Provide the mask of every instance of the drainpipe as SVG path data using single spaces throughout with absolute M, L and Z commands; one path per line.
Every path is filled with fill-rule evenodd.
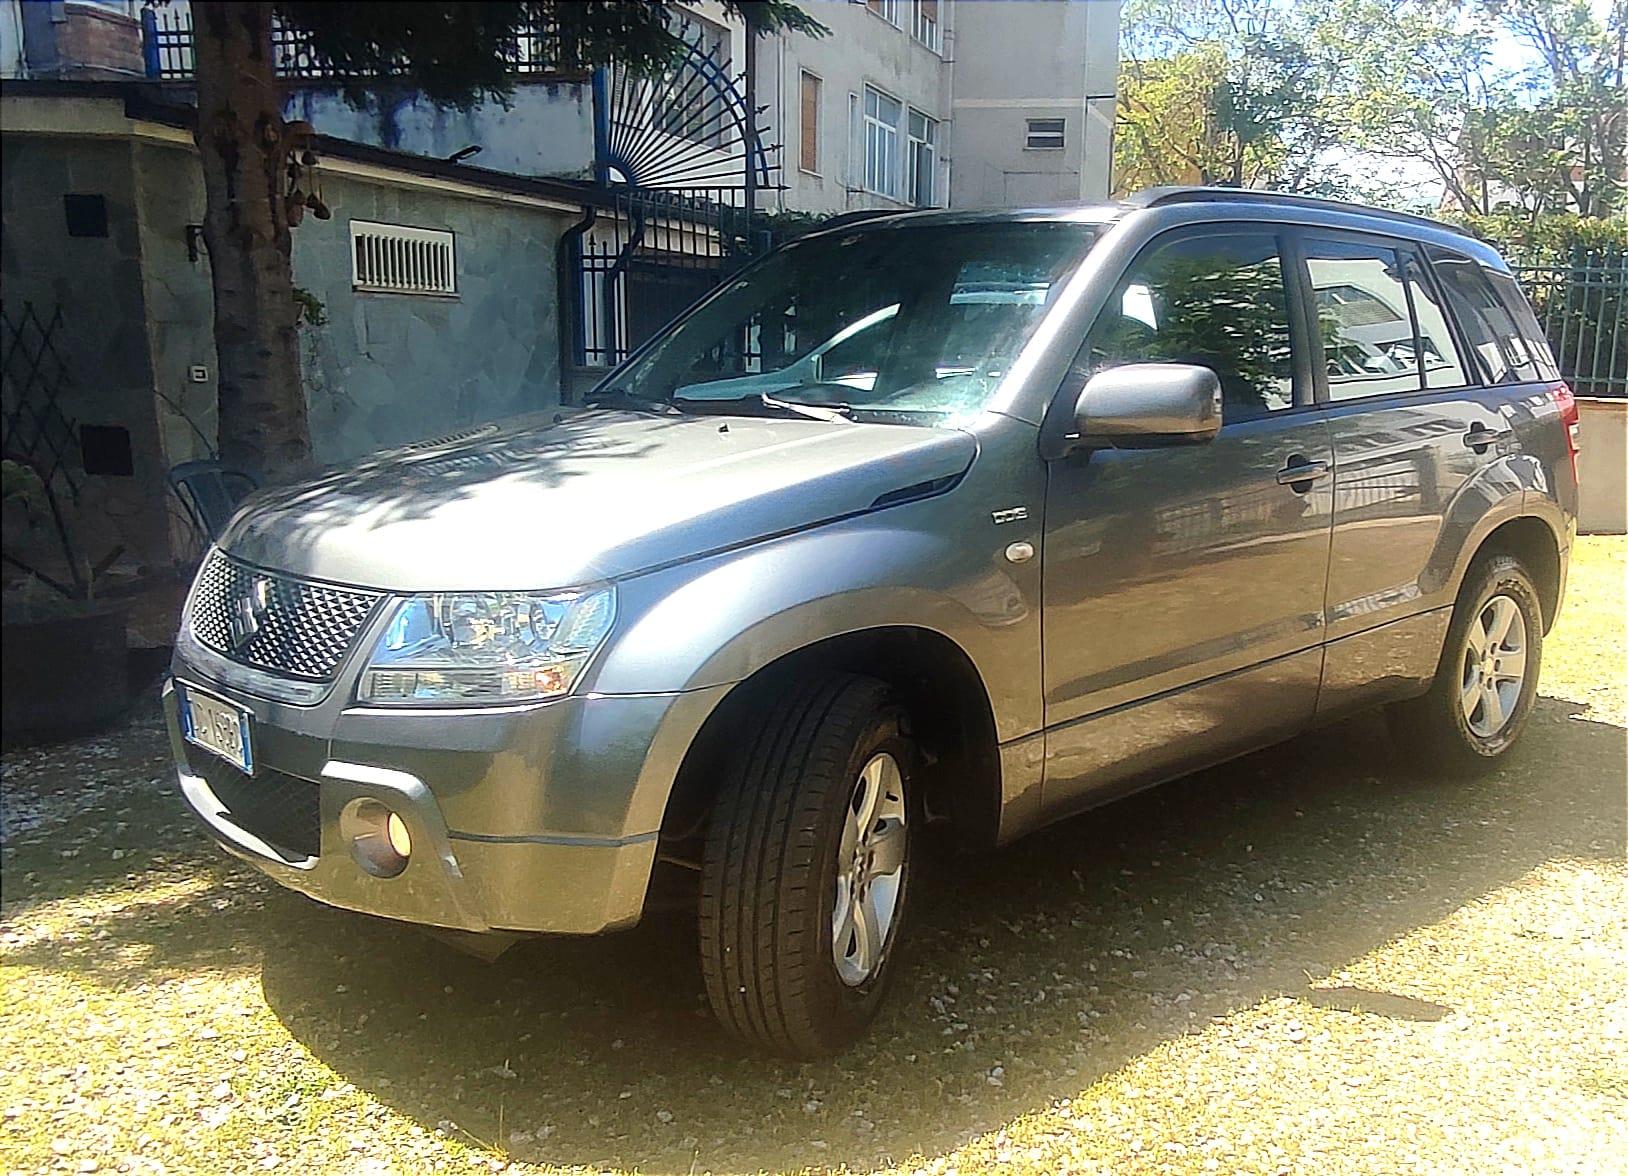
M 579 309 L 582 302 L 580 251 L 582 238 L 595 223 L 597 214 L 593 206 L 584 207 L 582 218 L 562 233 L 556 248 L 557 305 L 559 309 L 560 404 L 564 405 L 574 402 L 575 396 L 569 385 L 570 374 L 577 366 L 577 335 L 579 327 L 586 326 Z
M 751 231 L 750 217 L 755 210 L 760 149 L 756 125 L 757 113 L 757 36 L 751 9 L 743 6 L 741 11 L 745 32 L 745 68 L 746 144 L 745 201 L 748 217 L 748 232 Z

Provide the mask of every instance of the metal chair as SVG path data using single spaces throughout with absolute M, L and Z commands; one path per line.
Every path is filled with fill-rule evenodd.
M 212 459 L 181 462 L 168 471 L 168 484 L 186 509 L 190 521 L 201 542 L 206 545 L 216 539 L 243 500 L 259 487 L 259 481 L 253 474 Z

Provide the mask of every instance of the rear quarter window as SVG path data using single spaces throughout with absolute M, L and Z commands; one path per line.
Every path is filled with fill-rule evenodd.
M 1476 357 L 1483 378 L 1489 385 L 1534 381 L 1545 378 L 1532 345 L 1513 312 L 1496 293 L 1486 270 L 1468 257 L 1433 246 L 1429 251 L 1432 267 L 1445 293 L 1447 304 Z M 1539 349 L 1547 359 L 1547 346 Z
M 1483 270 L 1491 287 L 1526 342 L 1540 378 L 1547 380 L 1558 380 L 1560 373 L 1547 339 L 1537 320 L 1532 304 L 1512 276 L 1497 271 Z

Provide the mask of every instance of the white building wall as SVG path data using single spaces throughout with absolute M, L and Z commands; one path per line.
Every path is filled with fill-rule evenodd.
M 0 0 L 0 78 L 20 78 L 25 76 L 23 49 L 21 0 Z
M 850 106 L 863 104 L 867 84 L 898 101 L 906 113 L 913 108 L 939 124 L 933 203 L 944 205 L 948 194 L 953 30 L 956 4 L 941 2 L 941 50 L 935 51 L 914 36 L 915 0 L 897 0 L 898 26 L 861 4 L 842 0 L 811 0 L 804 9 L 832 31 L 822 39 L 797 34 L 763 39 L 758 46 L 759 104 L 767 107 L 760 120 L 767 142 L 781 144 L 780 179 L 787 189 L 764 194 L 761 207 L 831 214 L 865 208 L 910 208 L 910 202 L 865 190 L 863 133 L 853 123 Z M 816 171 L 801 169 L 801 73 L 806 70 L 821 80 Z M 907 128 L 899 126 L 900 151 L 904 150 Z
M 954 105 L 956 150 L 951 205 L 960 209 L 1065 204 L 1101 200 L 1108 196 L 1118 57 L 1119 0 L 958 0 Z M 1064 145 L 1060 150 L 1027 147 L 1027 121 L 1036 118 L 1064 119 Z

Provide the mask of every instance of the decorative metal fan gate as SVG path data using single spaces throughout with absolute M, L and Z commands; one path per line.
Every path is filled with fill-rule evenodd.
M 767 230 L 752 223 L 756 192 L 776 184 L 775 149 L 762 145 L 751 93 L 751 32 L 745 73 L 733 75 L 724 41 L 695 24 L 679 30 L 691 46 L 683 59 L 659 77 L 641 76 L 618 65 L 598 70 L 593 79 L 597 178 L 610 192 L 610 208 L 591 211 L 567 236 L 562 277 L 570 307 L 566 359 L 569 367 L 603 370 L 613 366 L 688 306 L 773 243 Z

